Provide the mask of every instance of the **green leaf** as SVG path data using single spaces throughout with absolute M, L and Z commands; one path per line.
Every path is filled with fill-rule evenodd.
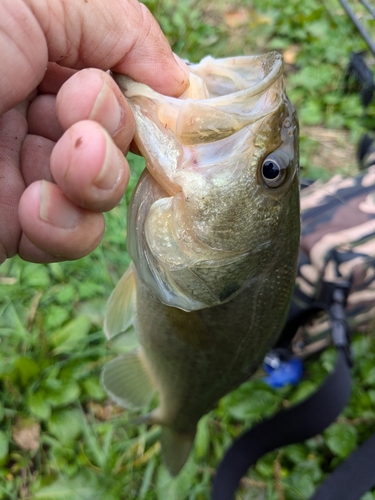
M 359 335 L 353 340 L 352 345 L 353 354 L 355 358 L 359 358 L 364 356 L 369 352 L 370 348 L 370 342 L 368 337 L 364 335 Z
M 50 405 L 54 407 L 67 405 L 74 402 L 78 400 L 81 391 L 79 386 L 77 382 L 73 380 L 65 381 L 58 380 L 54 380 L 53 383 L 44 386 L 47 396 L 47 400 Z
M 141 500 L 147 498 L 147 493 L 153 489 L 152 484 L 152 478 L 154 473 L 156 462 L 155 457 L 152 457 L 147 464 L 143 478 L 142 484 L 138 495 L 138 500 Z
M 60 288 L 55 295 L 56 300 L 61 304 L 67 304 L 73 302 L 74 299 L 76 295 L 76 291 L 74 286 L 71 284 L 67 285 L 65 285 Z
M 290 399 L 290 403 L 295 404 L 299 403 L 304 400 L 312 394 L 316 388 L 316 384 L 308 380 L 303 380 L 297 387 L 293 393 Z
M 375 386 L 375 366 L 372 367 L 372 368 L 368 370 L 365 376 L 364 382 L 369 385 L 374 386 Z
M 70 315 L 70 311 L 65 307 L 60 306 L 55 304 L 51 304 L 45 314 L 44 325 L 46 331 L 50 331 L 55 329 L 61 326 L 65 322 L 69 319 Z
M 275 411 L 279 403 L 280 399 L 277 394 L 273 393 L 270 389 L 255 389 L 250 393 L 248 398 L 228 408 L 230 415 L 239 420 L 251 419 L 258 420 L 266 415 Z
M 196 466 L 190 459 L 177 477 L 173 478 L 172 479 L 165 467 L 160 467 L 158 471 L 156 483 L 156 491 L 158 500 L 171 500 L 184 499 L 191 488 L 193 483 L 194 474 L 196 473 Z
M 70 443 L 77 439 L 80 434 L 81 434 L 83 426 L 82 421 L 83 417 L 81 413 L 78 409 L 64 409 L 59 411 L 54 411 L 48 423 L 48 429 L 50 433 L 58 438 L 61 443 L 66 444 Z
M 20 357 L 15 361 L 15 366 L 18 371 L 19 377 L 20 377 L 20 381 L 23 387 L 27 386 L 30 380 L 40 373 L 40 368 L 37 362 L 30 358 L 26 357 Z
M 325 126 L 328 128 L 335 129 L 341 129 L 344 127 L 345 123 L 345 117 L 338 113 L 333 113 L 335 114 L 331 114 L 326 118 L 325 122 Z
M 274 476 L 274 462 L 277 455 L 277 452 L 273 452 L 266 455 L 259 460 L 258 461 L 255 466 L 255 469 L 263 478 L 272 477 Z
M 95 476 L 93 472 L 85 471 L 80 473 L 75 477 L 71 479 L 67 478 L 61 478 L 49 486 L 43 487 L 34 493 L 33 500 L 68 500 L 101 500 L 108 497 L 100 486 L 99 481 Z
M 307 25 L 307 29 L 310 34 L 319 39 L 320 39 L 326 35 L 330 28 L 329 25 L 328 21 L 326 20 L 319 19 L 318 21 L 312 22 Z
M 50 283 L 50 279 L 47 265 L 39 264 L 40 265 L 31 264 L 27 264 L 24 268 L 22 272 L 22 282 L 30 287 L 39 288 L 45 289 L 49 287 Z
M 290 478 L 290 482 L 297 491 L 302 496 L 299 498 L 309 498 L 315 490 L 315 484 L 307 469 L 304 471 L 299 471 L 292 474 Z
M 50 417 L 51 413 L 51 407 L 47 399 L 46 392 L 41 389 L 36 392 L 29 395 L 27 399 L 27 404 L 32 414 L 41 419 L 46 421 Z
M 8 434 L 3 431 L 0 431 L 0 465 L 4 463 L 7 458 L 9 451 L 9 438 Z
M 52 263 L 48 264 L 48 267 L 50 271 L 53 278 L 57 281 L 63 281 L 65 277 L 63 269 L 63 264 L 59 263 L 55 262 L 57 263 Z
M 197 434 L 195 440 L 195 453 L 198 459 L 200 459 L 207 455 L 209 449 L 210 443 L 209 420 L 210 416 L 206 415 L 200 419 L 197 429 Z
M 51 342 L 55 347 L 54 352 L 55 355 L 63 353 L 68 353 L 73 352 L 78 349 L 83 349 L 88 341 L 88 335 L 91 327 L 91 323 L 89 318 L 85 316 L 78 316 L 63 327 L 55 332 L 50 336 Z
M 327 445 L 332 452 L 340 458 L 344 458 L 349 455 L 349 453 L 355 449 L 357 445 L 357 432 L 354 426 L 344 423 L 335 423 L 328 428 L 324 433 L 324 437 Z
M 308 452 L 305 446 L 301 444 L 294 444 L 286 447 L 284 451 L 285 452 L 285 456 L 295 463 L 296 464 L 298 464 L 306 460 Z
M 83 381 L 82 382 L 82 386 L 86 394 L 93 399 L 100 400 L 104 399 L 107 395 L 103 388 L 103 387 L 99 379 L 99 377 L 92 376 Z
M 375 491 L 374 493 L 370 492 L 367 492 L 365 495 L 360 498 L 360 500 L 375 500 Z
M 290 46 L 290 42 L 288 39 L 280 37 L 274 37 L 270 42 L 268 45 L 268 48 L 271 49 L 279 50 L 286 49 Z
M 95 281 L 87 281 L 78 284 L 78 293 L 81 299 L 90 299 L 98 295 L 103 295 L 103 293 L 104 289 L 102 284 L 94 282 Z
M 315 101 L 308 101 L 304 106 L 300 108 L 299 115 L 301 122 L 307 125 L 317 125 L 323 122 L 323 115 L 320 103 Z
M 369 390 L 368 393 L 368 395 L 370 399 L 374 406 L 375 408 L 375 390 Z

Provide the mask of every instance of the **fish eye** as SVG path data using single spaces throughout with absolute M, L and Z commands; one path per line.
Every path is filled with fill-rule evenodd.
M 290 163 L 289 159 L 285 153 L 280 151 L 270 154 L 263 162 L 261 168 L 261 175 L 264 182 L 267 187 L 271 188 L 275 188 L 280 186 L 284 181 L 287 175 L 288 167 Z

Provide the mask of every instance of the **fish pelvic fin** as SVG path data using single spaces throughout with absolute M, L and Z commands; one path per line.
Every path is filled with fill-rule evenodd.
M 135 272 L 133 265 L 130 265 L 126 272 L 120 280 L 110 296 L 107 305 L 104 323 L 104 332 L 108 340 L 129 329 L 134 323 L 136 305 L 135 304 L 136 291 Z
M 195 436 L 195 432 L 191 433 L 178 433 L 168 427 L 162 427 L 160 439 L 163 460 L 171 476 L 176 476 L 182 468 L 187 460 L 193 445 Z
M 144 355 L 141 347 L 130 352 L 115 358 L 105 365 L 101 375 L 101 379 L 103 386 L 110 397 L 119 405 L 129 409 L 140 408 L 148 404 L 151 400 L 156 390 L 155 384 L 153 382 L 146 364 Z

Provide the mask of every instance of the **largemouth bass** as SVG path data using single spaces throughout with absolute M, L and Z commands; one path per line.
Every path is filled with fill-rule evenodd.
M 162 455 L 171 474 L 176 475 L 185 463 L 192 445 L 199 419 L 216 405 L 218 400 L 250 377 L 276 339 L 283 325 L 294 285 L 300 233 L 298 153 L 298 125 L 294 111 L 285 93 L 282 58 L 277 52 L 260 56 L 238 57 L 215 60 L 209 57 L 191 67 L 190 89 L 179 99 L 162 96 L 146 86 L 121 75 L 114 76 L 130 105 L 136 120 L 136 144 L 146 160 L 146 168 L 133 194 L 128 216 L 128 250 L 134 263 L 121 280 L 109 299 L 104 328 L 109 339 L 134 326 L 140 345 L 136 350 L 116 358 L 105 366 L 102 377 L 105 388 L 116 402 L 125 407 L 140 407 L 150 402 L 156 390 L 159 395 L 159 405 L 147 418 L 147 422 L 160 424 Z

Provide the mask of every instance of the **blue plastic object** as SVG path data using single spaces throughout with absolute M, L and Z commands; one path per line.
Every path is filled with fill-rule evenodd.
M 263 379 L 270 387 L 277 388 L 283 387 L 289 384 L 297 385 L 301 379 L 303 370 L 303 364 L 301 360 L 297 358 L 291 358 L 287 361 L 283 361 L 275 354 L 269 353 L 264 360 L 263 367 L 268 376 Z

